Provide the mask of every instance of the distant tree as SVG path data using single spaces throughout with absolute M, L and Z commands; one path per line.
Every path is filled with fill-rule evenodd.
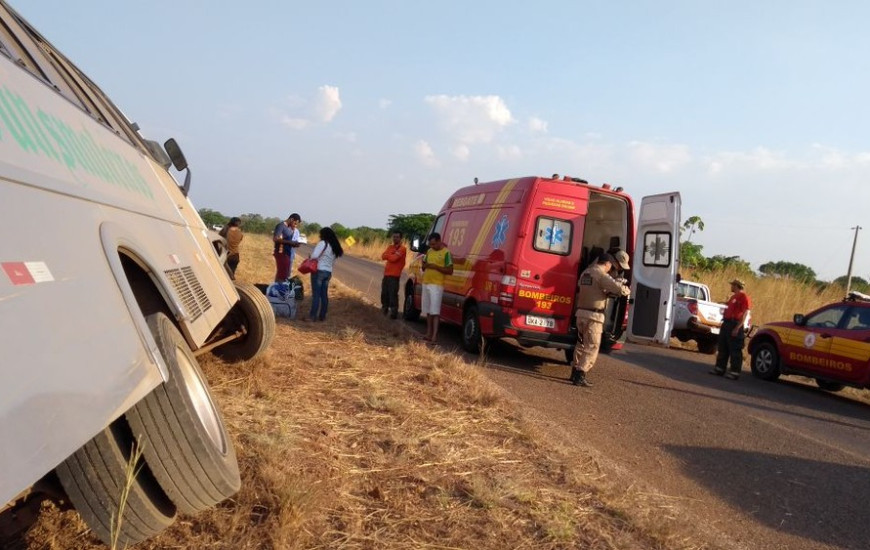
M 421 213 L 417 214 L 394 214 L 389 216 L 388 225 L 388 231 L 401 231 L 407 237 L 414 235 L 425 236 L 432 226 L 436 216 L 434 214 Z
M 322 227 L 319 223 L 313 222 L 304 222 L 300 228 L 300 232 L 306 235 L 317 235 Z
M 341 224 L 337 222 L 333 222 L 330 226 L 336 234 L 339 239 L 344 239 L 352 234 L 351 230 Z
M 870 282 L 861 277 L 853 276 L 851 283 L 851 290 L 853 290 L 864 293 L 870 293 Z M 836 284 L 845 289 L 847 285 L 848 279 L 847 274 L 833 279 L 832 284 Z
M 242 222 L 242 226 L 245 232 L 264 234 L 272 234 L 275 227 L 282 220 L 276 217 L 266 218 L 259 214 L 251 213 L 240 215 Z
M 372 228 L 367 226 L 362 226 L 352 229 L 352 233 L 358 242 L 366 243 L 385 240 L 387 236 L 387 231 L 383 229 Z
M 681 264 L 686 267 L 700 269 L 704 268 L 707 260 L 702 253 L 703 246 L 686 241 L 685 241 L 680 244 L 680 252 Z
M 692 235 L 697 231 L 704 231 L 704 222 L 698 215 L 687 218 L 680 228 L 681 235 L 684 233 L 688 233 L 685 242 L 691 242 Z
M 716 255 L 706 259 L 705 265 L 703 269 L 707 271 L 718 271 L 726 269 L 731 269 L 748 274 L 753 272 L 753 271 L 749 263 L 738 256 L 732 256 Z
M 816 280 L 816 274 L 813 269 L 803 264 L 785 261 L 777 261 L 764 263 L 759 267 L 759 271 L 763 274 L 769 276 L 787 278 L 803 282 L 812 282 Z
M 206 208 L 203 208 L 198 210 L 199 215 L 207 227 L 222 226 L 228 222 L 229 218 L 218 211 Z

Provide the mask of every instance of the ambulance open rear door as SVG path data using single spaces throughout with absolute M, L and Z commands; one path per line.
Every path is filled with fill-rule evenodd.
M 641 204 L 636 235 L 635 253 L 632 262 L 631 306 L 629 311 L 627 339 L 632 342 L 656 344 L 668 346 L 673 318 L 673 305 L 676 276 L 679 265 L 679 235 L 681 198 L 679 193 L 673 192 L 643 197 Z

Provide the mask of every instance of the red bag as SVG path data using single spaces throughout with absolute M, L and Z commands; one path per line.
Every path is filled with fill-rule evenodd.
M 303 261 L 299 266 L 298 271 L 303 274 L 307 274 L 316 272 L 318 268 L 318 264 L 317 259 L 308 258 Z

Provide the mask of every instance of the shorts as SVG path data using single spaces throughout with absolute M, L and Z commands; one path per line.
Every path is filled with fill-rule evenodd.
M 440 315 L 441 304 L 444 290 L 443 286 L 435 284 L 423 284 L 422 289 L 422 313 L 436 316 Z

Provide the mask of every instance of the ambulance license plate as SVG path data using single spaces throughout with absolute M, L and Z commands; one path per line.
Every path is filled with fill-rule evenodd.
M 526 325 L 531 326 L 541 327 L 548 328 L 555 328 L 555 319 L 536 316 L 531 315 L 527 315 L 525 318 Z

